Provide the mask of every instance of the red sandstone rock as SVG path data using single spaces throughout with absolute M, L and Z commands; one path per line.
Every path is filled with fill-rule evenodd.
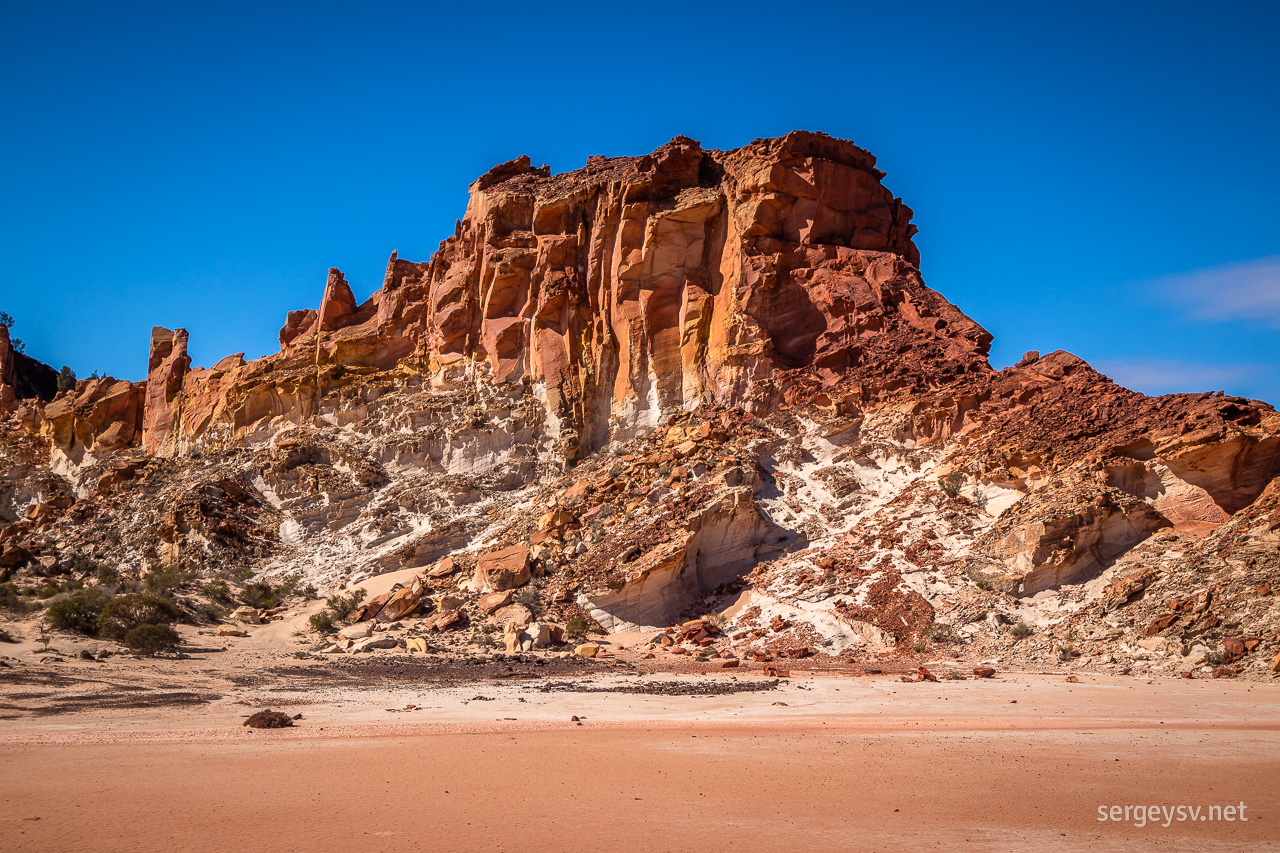
M 421 605 L 421 597 L 410 588 L 402 588 L 392 594 L 378 611 L 376 615 L 377 621 L 385 623 L 396 621 L 414 612 Z
M 481 596 L 477 603 L 477 607 L 486 614 L 492 614 L 511 603 L 513 594 L 511 590 L 504 590 L 487 594 Z
M 991 678 L 995 676 L 996 672 L 994 668 L 988 667 L 975 667 L 973 671 L 974 676 L 978 678 Z
M 527 583 L 531 578 L 529 566 L 529 549 L 524 546 L 514 546 L 486 554 L 478 558 L 475 571 L 475 581 L 480 588 L 499 591 L 517 588 Z

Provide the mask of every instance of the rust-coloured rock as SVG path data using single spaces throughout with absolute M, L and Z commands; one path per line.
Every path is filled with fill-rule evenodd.
M 409 588 L 402 588 L 392 594 L 378 611 L 376 615 L 377 621 L 387 623 L 401 619 L 413 613 L 421 605 L 421 596 Z
M 483 613 L 491 615 L 500 609 L 510 604 L 512 600 L 512 590 L 502 590 L 482 595 L 477 602 L 477 606 Z
M 475 571 L 475 581 L 481 589 L 499 591 L 517 588 L 527 583 L 531 578 L 529 566 L 529 548 L 517 545 L 486 554 L 478 558 Z

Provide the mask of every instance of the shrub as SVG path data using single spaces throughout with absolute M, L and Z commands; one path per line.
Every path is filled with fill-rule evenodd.
M 363 588 L 357 588 L 348 595 L 339 594 L 329 597 L 326 604 L 327 608 L 333 612 L 338 619 L 344 618 L 363 602 L 367 593 Z
M 136 654 L 146 656 L 153 656 L 161 652 L 170 651 L 177 648 L 181 642 L 181 638 L 169 623 L 145 623 L 131 629 L 124 635 L 123 644 Z
M 159 595 L 169 595 L 191 581 L 195 575 L 194 570 L 177 564 L 170 564 L 158 568 L 148 573 L 144 580 L 145 585 L 148 590 Z
M 728 618 L 722 613 L 713 611 L 706 614 L 703 618 L 704 621 L 719 631 L 723 631 L 728 624 Z
M 1024 622 L 1018 622 L 1012 627 L 1011 632 L 1014 638 L 1020 640 L 1030 636 L 1034 633 L 1034 629 L 1029 625 Z
M 36 587 L 35 594 L 38 599 L 47 599 L 64 592 L 76 591 L 84 588 L 84 582 L 78 579 L 72 578 L 60 583 L 57 579 L 48 578 L 43 581 Z
M 281 604 L 281 593 L 266 581 L 258 581 L 246 585 L 239 595 L 239 599 L 244 604 L 259 609 L 273 609 Z
M 104 586 L 120 586 L 123 580 L 121 574 L 117 568 L 104 565 L 99 565 L 96 572 L 96 578 L 99 585 Z
M 333 634 L 336 630 L 336 624 L 332 613 L 326 609 L 310 616 L 309 621 L 311 629 L 322 635 Z
M 105 609 L 112 601 L 110 596 L 97 588 L 77 590 L 69 596 L 53 603 L 45 614 L 46 621 L 55 629 L 69 631 L 88 636 L 97 636 L 100 630 L 100 620 Z
M 231 595 L 230 587 L 225 580 L 219 578 L 210 581 L 205 584 L 202 591 L 211 598 L 219 600 L 228 600 Z
M 102 610 L 98 628 L 101 635 L 117 640 L 123 640 L 130 631 L 137 627 L 147 624 L 157 625 L 170 623 L 179 619 L 182 611 L 170 600 L 150 593 L 124 595 L 111 600 Z
M 934 643 L 945 643 L 950 642 L 956 639 L 956 635 L 952 625 L 937 622 L 933 622 L 926 626 L 922 633 Z
M 568 620 L 565 626 L 565 635 L 566 639 L 575 641 L 585 639 L 589 629 L 589 624 L 586 619 L 579 616 L 574 616 Z
M 28 603 L 22 599 L 21 592 L 16 585 L 11 582 L 0 583 L 0 609 L 17 613 L 25 613 L 30 609 Z
M 69 391 L 75 388 L 76 380 L 75 372 L 68 366 L 64 365 L 61 369 L 57 378 L 57 390 L 61 392 Z
M 949 474 L 945 477 L 939 480 L 939 485 L 943 492 L 950 498 L 954 499 L 959 495 L 961 487 L 964 481 L 964 475 L 960 472 L 956 471 Z
M 1077 656 L 1075 647 L 1071 644 L 1066 644 L 1061 647 L 1058 652 L 1058 660 L 1061 662 L 1068 662 Z

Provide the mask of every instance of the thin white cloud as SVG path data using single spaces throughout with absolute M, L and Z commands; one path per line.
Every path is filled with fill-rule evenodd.
M 1208 321 L 1254 320 L 1280 329 L 1280 254 L 1248 261 L 1229 263 L 1161 278 L 1152 283 L 1155 292 L 1181 305 L 1194 317 Z
M 1218 365 L 1179 360 L 1134 358 L 1101 360 L 1094 363 L 1095 368 L 1123 386 L 1150 395 L 1184 392 L 1196 393 L 1208 391 L 1224 390 L 1229 394 L 1248 395 L 1232 389 L 1249 383 L 1263 371 L 1259 365 L 1243 364 Z

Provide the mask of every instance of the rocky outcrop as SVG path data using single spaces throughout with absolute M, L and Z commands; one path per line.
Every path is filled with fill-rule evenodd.
M 986 361 L 991 335 L 922 282 L 910 209 L 889 193 L 869 152 L 821 134 L 798 132 L 719 152 L 681 136 L 644 157 L 591 158 L 583 169 L 557 175 L 519 156 L 475 180 L 465 214 L 426 263 L 390 255 L 380 289 L 361 303 L 340 271 L 331 268 L 318 307 L 288 313 L 276 355 L 192 367 L 185 330 L 153 329 L 147 382 L 89 381 L 59 395 L 0 337 L 0 543 L 61 570 L 78 551 L 142 571 L 179 562 L 212 571 L 304 572 L 318 587 L 421 566 L 418 581 L 367 601 L 354 617 L 390 626 L 433 609 L 415 625 L 442 642 L 483 630 L 543 626 L 587 617 L 606 630 L 656 629 L 686 620 L 670 653 L 697 656 L 719 643 L 720 664 L 822 656 L 870 660 L 952 642 L 1029 666 L 1042 661 L 1008 646 L 1041 629 L 1069 646 L 1097 642 L 1117 668 L 1223 640 L 1248 667 L 1277 651 L 1271 589 L 1280 587 L 1280 415 L 1268 404 L 1217 393 L 1147 397 L 1119 386 L 1070 352 L 1032 353 L 1000 372 Z M 721 610 L 732 627 L 712 638 Z M 1055 665 L 1072 653 L 1049 648 Z
M 0 419 L 16 411 L 23 400 L 49 401 L 57 394 L 57 370 L 13 349 L 8 327 L 0 323 Z
M 292 311 L 280 333 L 282 354 L 253 363 L 232 383 L 186 374 L 185 335 L 156 332 L 149 378 L 147 450 L 166 453 L 226 427 L 243 440 L 266 418 L 311 415 L 319 401 L 368 371 L 397 368 L 442 379 L 460 370 L 492 383 L 528 385 L 545 409 L 549 431 L 568 460 L 705 402 L 755 409 L 777 404 L 787 389 L 783 371 L 803 370 L 825 382 L 853 373 L 865 379 L 859 397 L 874 398 L 930 380 L 983 371 L 990 335 L 920 280 L 909 209 L 882 187 L 873 156 L 849 142 L 801 131 L 729 152 L 707 151 L 683 136 L 645 157 L 595 158 L 582 170 L 555 176 L 521 158 L 496 168 L 473 183 L 467 213 L 428 265 L 391 256 L 381 290 L 359 306 L 340 271 L 331 270 L 319 311 Z M 209 397 L 199 415 L 182 413 L 179 397 Z M 262 405 L 261 396 L 279 395 L 279 404 Z

